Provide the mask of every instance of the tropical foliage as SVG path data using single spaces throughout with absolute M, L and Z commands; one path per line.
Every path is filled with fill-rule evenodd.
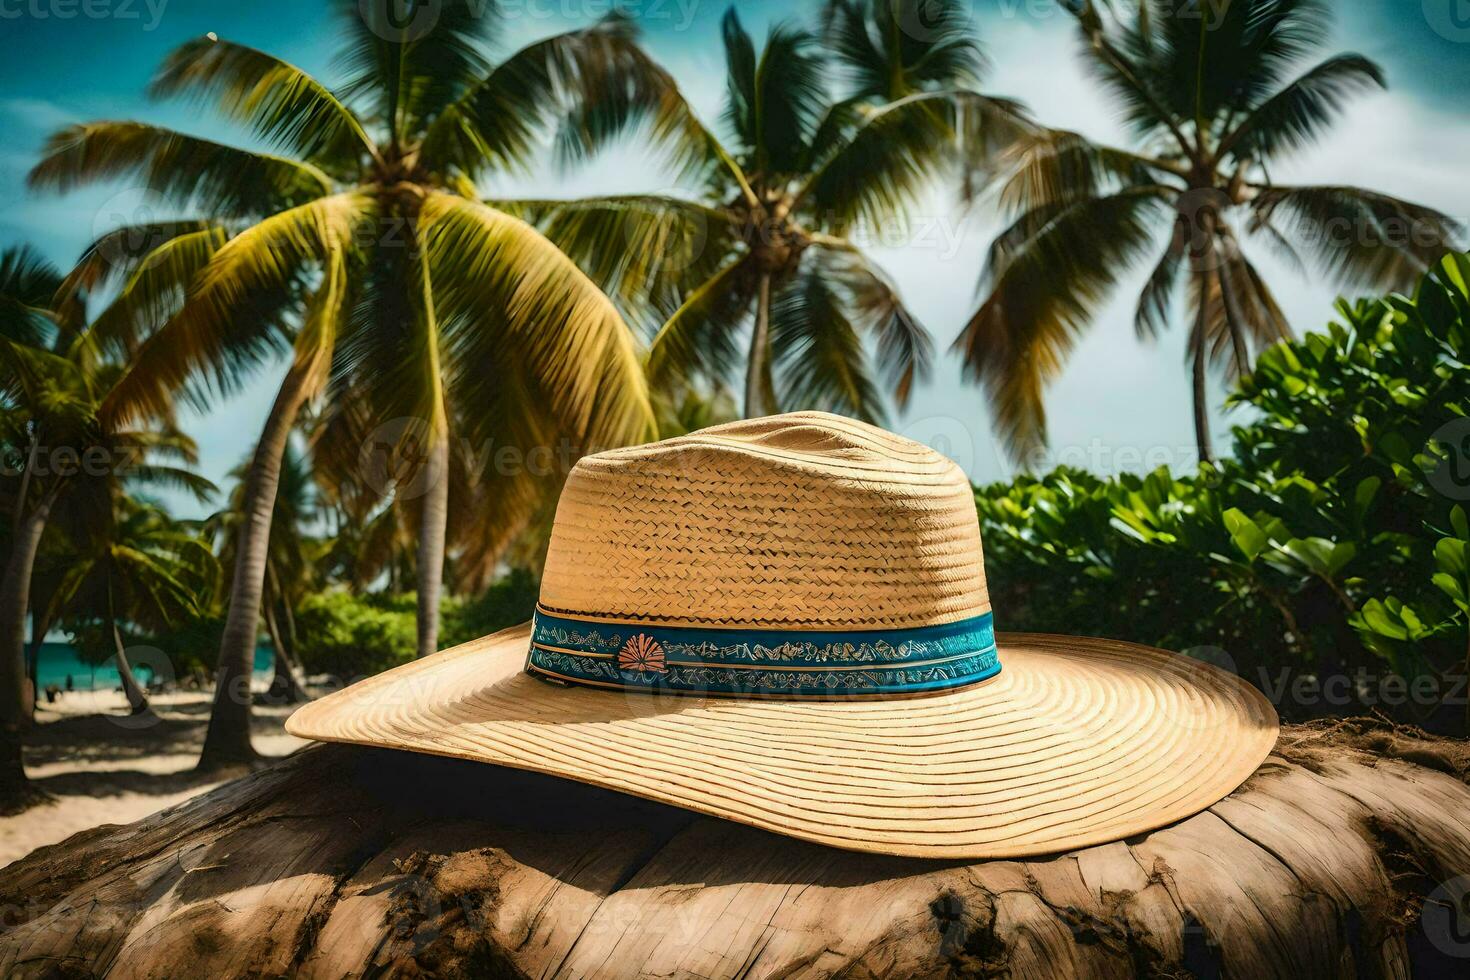
M 1021 457 L 1046 440 L 1043 394 L 1124 273 L 1147 260 L 1154 265 L 1137 301 L 1136 322 L 1139 337 L 1151 338 L 1171 327 L 1182 283 L 1188 298 L 1197 441 L 1203 458 L 1210 458 L 1205 368 L 1221 364 L 1236 378 L 1250 373 L 1252 348 L 1261 349 L 1291 336 L 1285 317 L 1265 280 L 1242 247 L 1248 236 L 1304 271 L 1310 261 L 1318 273 L 1348 288 L 1407 288 L 1461 233 L 1454 221 L 1432 209 L 1360 187 L 1287 185 L 1271 179 L 1273 165 L 1323 136 L 1350 98 L 1385 84 L 1380 66 L 1358 54 L 1337 54 L 1306 68 L 1303 60 L 1321 51 L 1331 24 L 1329 5 L 1318 0 L 1239 0 L 1214 7 L 1160 0 L 1118 6 L 1137 13 L 1109 19 L 1089 0 L 1075 5 L 1086 64 L 1122 107 L 1136 139 L 1136 150 L 1097 145 L 1072 132 L 1041 130 L 1025 135 L 1010 151 L 1009 175 L 998 194 L 1012 221 L 991 246 L 980 286 L 985 298 L 956 343 L 968 369 L 988 390 L 999 435 Z
M 450 432 L 477 444 L 489 436 L 527 447 L 566 437 L 578 445 L 617 445 L 652 434 L 652 413 L 630 333 L 612 304 L 567 257 L 528 224 L 479 196 L 477 180 L 528 165 L 543 130 L 566 105 L 608 127 L 672 85 L 641 53 L 627 19 L 614 15 L 593 27 L 538 41 L 494 65 L 481 53 L 500 25 L 497 5 L 460 0 L 433 4 L 433 29 L 420 31 L 393 0 L 343 1 L 342 84 L 331 88 L 271 54 L 210 36 L 185 44 L 166 58 L 153 83 L 153 94 L 209 105 L 273 152 L 244 149 L 135 121 L 86 123 L 56 133 L 30 177 L 34 187 L 63 191 L 102 180 L 133 179 L 190 217 L 112 232 L 86 254 L 73 278 L 92 287 L 123 278 L 117 298 L 97 322 L 97 343 L 131 353 L 133 367 L 101 409 L 110 423 L 169 410 L 181 388 L 201 401 L 284 353 L 290 363 L 247 474 L 214 711 L 202 766 L 250 760 L 249 699 L 229 694 L 249 678 L 265 585 L 272 514 L 286 441 L 304 406 L 322 395 L 354 436 L 394 419 L 412 419 L 425 486 L 410 515 L 417 530 L 418 650 L 435 650 L 449 511 Z M 493 538 L 526 518 L 538 488 L 523 479 L 498 481 L 501 497 L 460 530 Z M 112 245 L 121 239 L 151 245 L 120 263 Z
M 108 622 L 157 619 L 177 608 L 160 593 L 153 601 L 121 584 L 107 585 L 107 569 L 138 557 L 137 570 L 147 571 L 142 555 L 112 554 L 115 509 L 128 488 L 168 487 L 205 499 L 214 486 L 190 469 L 196 461 L 196 446 L 164 417 L 143 425 L 121 426 L 109 420 L 103 408 L 125 376 L 125 368 L 106 356 L 92 325 L 81 322 L 86 295 L 70 288 L 58 272 L 22 248 L 0 256 L 0 443 L 17 464 L 0 477 L 0 495 L 10 519 L 0 590 L 0 796 L 25 795 L 18 749 L 19 732 L 29 720 L 32 690 L 25 667 L 24 624 L 29 610 L 38 640 L 57 615 L 88 616 Z M 84 565 L 102 578 L 78 577 Z M 163 586 L 156 578 L 144 590 Z M 44 574 L 35 575 L 39 555 Z M 33 599 L 31 586 L 42 585 Z M 103 612 L 109 598 L 113 611 Z
M 827 37 L 790 22 L 773 26 L 759 52 L 732 7 L 723 19 L 727 94 L 723 122 L 732 139 L 722 142 L 671 91 L 648 125 L 693 189 L 692 196 L 636 195 L 589 201 L 526 201 L 521 207 L 633 315 L 654 329 L 648 372 L 655 387 L 688 382 L 718 383 L 742 374 L 746 417 L 799 408 L 824 408 L 874 420 L 885 413 L 877 373 L 900 407 L 929 366 L 931 340 L 883 272 L 854 244 L 860 230 L 901 223 L 912 201 L 965 150 L 981 158 L 1024 126 L 1016 105 L 973 92 L 983 62 L 959 0 L 842 0 L 829 6 Z M 581 156 L 589 150 L 583 134 L 608 128 L 593 105 L 563 134 L 562 151 Z M 826 82 L 834 70 L 846 81 L 840 96 Z M 912 31 L 920 6 L 932 30 Z
M 1045 441 L 1044 391 L 1125 271 L 1150 264 L 1135 318 L 1144 338 L 1169 330 L 1185 299 L 1202 465 L 1194 472 L 1105 478 L 1067 469 L 977 490 L 994 601 L 1005 628 L 1097 633 L 1195 652 L 1247 673 L 1292 714 L 1379 706 L 1438 725 L 1470 670 L 1470 259 L 1445 252 L 1461 231 L 1445 214 L 1365 188 L 1280 184 L 1275 164 L 1324 134 L 1351 97 L 1384 84 L 1379 66 L 1357 54 L 1318 57 L 1329 18 L 1321 0 L 1241 0 L 1221 5 L 1072 3 L 1087 64 L 1128 115 L 1134 144 L 1122 150 L 1033 124 L 1014 102 L 978 92 L 987 67 L 964 0 L 827 0 L 818 28 L 778 21 L 757 44 L 732 6 L 721 22 L 726 100 L 718 126 L 701 121 L 621 13 L 491 59 L 512 35 L 495 0 L 340 0 L 343 32 L 331 86 L 269 53 L 209 35 L 178 47 L 157 70 L 152 94 L 211 109 L 239 130 L 229 144 L 138 121 L 91 121 L 55 133 L 29 177 L 33 188 L 58 192 L 119 180 L 159 198 L 171 217 L 108 231 L 64 275 L 26 248 L 0 253 L 0 442 L 16 463 L 0 475 L 0 807 L 24 795 L 25 618 L 35 647 L 54 624 L 94 660 L 115 659 L 134 711 L 148 707 L 126 652 L 139 639 L 163 649 L 179 670 L 214 667 L 215 701 L 202 767 L 251 761 L 249 683 L 262 627 L 277 654 L 273 695 L 299 700 L 310 675 L 346 681 L 527 619 L 565 468 L 581 453 L 773 411 L 817 407 L 881 422 L 889 405 L 904 407 L 933 360 L 930 336 L 861 246 L 867 233 L 901 227 L 945 177 L 977 200 L 994 181 L 1009 223 L 988 254 L 979 307 L 956 343 L 969 374 L 987 386 L 1001 438 L 1019 455 Z M 175 521 L 145 494 L 158 485 L 210 497 L 176 407 L 208 407 L 269 369 L 285 369 L 265 425 L 218 511 L 199 525 Z M 674 191 L 558 201 L 487 198 L 481 188 L 540 164 L 549 144 L 561 165 L 582 164 L 630 132 L 666 156 Z M 1297 341 L 1245 246 L 1251 240 L 1350 288 L 1415 292 L 1343 304 L 1328 330 Z M 1232 458 L 1211 462 L 1204 389 L 1209 367 L 1229 373 L 1240 413 Z M 1389 672 L 1427 682 L 1432 695 L 1394 704 L 1376 679 Z M 1299 678 L 1349 681 L 1294 703 L 1281 687 Z
M 198 619 L 211 598 L 218 567 L 208 542 L 157 507 L 118 496 L 67 535 L 75 543 L 46 610 L 46 618 L 72 634 L 84 655 L 89 653 L 94 661 L 109 658 L 114 660 L 133 714 L 149 711 L 146 693 L 133 675 L 124 634 L 125 626 L 151 633 L 167 632 Z
M 415 657 L 414 628 L 416 601 L 414 594 L 385 592 L 356 594 L 336 588 L 307 596 L 300 604 L 297 616 L 302 642 L 300 652 L 304 667 L 313 675 L 328 675 L 332 684 L 346 683 L 406 662 Z M 462 643 L 529 620 L 540 588 L 536 578 L 517 568 L 471 600 L 445 599 L 442 606 L 447 645 Z
M 1382 708 L 1415 720 L 1446 722 L 1464 708 L 1437 711 L 1446 697 L 1463 706 L 1467 674 L 1466 507 L 1470 490 L 1470 256 L 1446 256 L 1413 295 L 1339 304 L 1339 319 L 1325 331 L 1267 349 L 1232 399 L 1255 418 L 1235 429 L 1235 457 L 1177 478 L 1166 471 L 1106 479 L 1067 469 L 977 490 L 992 596 L 1005 628 L 1106 635 L 1224 659 L 1276 697 L 1284 713 Z M 1351 680 L 1301 697 L 1281 685 L 1300 676 Z M 1420 679 L 1421 687 L 1395 691 L 1388 677 Z

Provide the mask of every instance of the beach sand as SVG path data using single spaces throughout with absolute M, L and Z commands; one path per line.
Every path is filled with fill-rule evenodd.
M 38 725 L 26 736 L 25 765 L 32 782 L 56 799 L 13 816 L 0 816 L 0 868 L 43 845 L 59 842 L 75 833 L 102 824 L 124 824 L 212 789 L 223 781 L 217 777 L 202 777 L 193 773 L 206 732 L 211 698 L 210 692 L 174 692 L 150 698 L 160 721 L 146 727 L 132 727 L 121 691 L 99 691 L 64 694 L 56 704 L 42 704 L 37 711 Z M 285 733 L 282 725 L 294 708 L 255 705 L 254 746 L 264 755 L 281 757 L 308 743 Z

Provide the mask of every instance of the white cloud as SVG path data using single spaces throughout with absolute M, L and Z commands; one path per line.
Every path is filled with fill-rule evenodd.
M 54 129 L 80 122 L 81 118 L 73 112 L 47 100 L 34 98 L 17 97 L 0 99 L 0 115 L 8 119 L 13 123 L 26 128 L 48 132 Z

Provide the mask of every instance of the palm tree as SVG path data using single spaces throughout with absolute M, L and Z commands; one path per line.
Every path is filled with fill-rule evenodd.
M 435 648 L 449 493 L 443 473 L 453 420 L 528 446 L 551 431 L 586 444 L 618 445 L 650 436 L 653 419 L 632 337 L 613 305 L 567 257 L 528 224 L 479 198 L 475 181 L 495 172 L 524 168 L 535 156 L 537 134 L 568 98 L 616 126 L 667 87 L 667 76 L 642 55 L 624 18 L 536 42 L 492 66 L 480 52 L 498 22 L 494 3 L 421 1 L 405 12 L 400 0 L 343 1 L 345 83 L 335 90 L 265 52 L 209 37 L 184 44 L 165 61 L 153 85 L 154 94 L 207 101 L 278 152 L 253 152 L 139 122 L 94 122 L 58 132 L 30 177 L 34 186 L 64 190 L 101 179 L 134 178 L 198 219 L 124 230 L 128 240 L 159 241 L 134 268 L 112 309 L 107 338 L 125 346 L 168 308 L 168 321 L 144 339 L 121 391 L 105 407 L 110 416 L 164 410 L 182 385 L 199 395 L 199 377 L 226 391 L 271 354 L 289 348 L 289 365 L 250 464 L 213 708 L 201 768 L 251 761 L 248 683 L 265 580 L 272 515 L 286 440 L 303 406 L 319 394 L 372 388 L 375 409 L 422 420 L 429 489 L 423 498 L 418 551 L 420 652 Z
M 29 335 L 35 346 L 11 328 L 0 341 L 0 424 L 6 444 L 19 448 L 20 467 L 0 481 L 14 528 L 0 590 L 0 679 L 4 724 L 0 726 L 0 808 L 22 804 L 31 796 L 21 763 L 19 734 L 27 721 L 24 621 L 29 610 L 39 624 L 50 620 L 46 609 L 37 608 L 30 595 L 36 557 L 50 524 L 60 521 L 76 538 L 75 528 L 105 522 L 111 503 L 124 485 L 165 486 L 190 492 L 203 501 L 214 487 L 186 467 L 195 461 L 194 445 L 164 419 L 144 428 L 116 428 L 104 421 L 100 405 L 114 394 L 125 369 L 115 363 L 99 361 L 90 328 L 77 330 L 68 316 L 48 317 L 49 326 Z M 60 576 L 53 575 L 49 593 L 60 587 Z
M 74 633 L 84 633 L 89 626 L 99 626 L 112 652 L 132 714 L 137 715 L 151 711 L 146 694 L 133 675 L 121 629 L 124 622 L 159 633 L 201 613 L 200 601 L 208 596 L 215 573 L 214 557 L 205 540 L 182 528 L 162 510 L 118 494 L 105 514 L 95 514 L 74 529 L 78 537 L 48 611 L 48 619 L 70 625 Z
M 313 543 L 307 537 L 306 524 L 312 519 L 315 505 L 311 475 L 304 457 L 288 444 L 283 456 L 267 553 L 266 571 L 262 601 L 262 617 L 271 640 L 274 658 L 270 697 L 286 704 L 307 700 L 303 674 L 295 652 L 294 606 L 304 595 L 314 577 L 310 561 Z M 213 513 L 204 523 L 204 533 L 218 544 L 221 570 L 236 567 L 237 530 L 245 518 L 244 493 L 250 461 L 249 457 L 229 473 L 236 482 L 225 508 Z M 221 594 L 230 592 L 227 581 Z
M 1037 131 L 1015 148 L 1013 172 L 999 197 L 1014 219 L 991 246 L 981 284 L 985 299 L 956 342 L 969 374 L 988 389 L 996 424 L 1012 454 L 1023 455 L 1045 444 L 1044 389 L 1064 368 L 1069 353 L 1124 271 L 1154 253 L 1159 230 L 1171 231 L 1138 300 L 1135 323 L 1140 337 L 1151 338 L 1168 327 L 1179 282 L 1186 279 L 1193 322 L 1188 345 L 1193 376 L 1195 429 L 1201 458 L 1211 457 L 1205 387 L 1207 364 L 1225 365 L 1236 375 L 1250 371 L 1251 352 L 1289 336 L 1288 325 L 1269 287 L 1241 247 L 1242 231 L 1251 234 L 1301 268 L 1304 250 L 1324 274 L 1347 287 L 1395 288 L 1410 283 L 1451 244 L 1458 232 L 1452 220 L 1432 209 L 1359 187 L 1283 185 L 1271 179 L 1272 165 L 1321 136 L 1351 96 L 1384 85 L 1381 68 L 1360 54 L 1337 54 L 1302 71 L 1302 60 L 1322 47 L 1330 22 L 1329 7 L 1314 0 L 1238 0 L 1205 13 L 1198 5 L 1146 0 L 1135 15 L 1107 23 L 1092 2 L 1069 5 L 1078 18 L 1087 65 L 1123 106 L 1139 147 L 1136 151 L 1096 145 L 1071 132 Z
M 892 39 L 888 21 L 903 4 L 834 4 L 835 54 L 851 71 L 851 92 L 834 101 L 825 82 L 833 65 L 818 35 L 789 23 L 773 26 L 759 55 L 732 7 L 723 20 L 728 96 L 723 120 L 734 137 L 728 146 L 705 129 L 681 100 L 671 96 L 660 118 L 675 167 L 699 182 L 698 201 L 667 195 L 636 195 L 585 201 L 532 201 L 521 206 L 617 300 L 658 327 L 648 359 L 651 380 L 725 379 L 742 360 L 737 347 L 749 331 L 743 371 L 745 416 L 798 407 L 824 407 L 871 419 L 882 417 L 882 405 L 865 341 L 874 341 L 886 383 L 901 407 L 930 360 L 930 338 L 882 272 L 866 259 L 849 236 L 858 229 L 902 221 L 907 206 L 953 158 L 958 132 L 977 152 L 1022 126 L 1016 106 L 968 90 L 981 65 L 973 41 L 940 31 L 933 42 Z

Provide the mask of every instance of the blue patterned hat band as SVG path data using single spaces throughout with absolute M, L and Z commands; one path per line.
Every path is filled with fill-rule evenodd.
M 899 629 L 825 631 L 666 626 L 559 616 L 537 607 L 525 671 L 547 680 L 640 692 L 755 697 L 805 698 L 894 697 L 939 693 L 982 681 L 1000 672 L 991 612 L 949 624 Z

